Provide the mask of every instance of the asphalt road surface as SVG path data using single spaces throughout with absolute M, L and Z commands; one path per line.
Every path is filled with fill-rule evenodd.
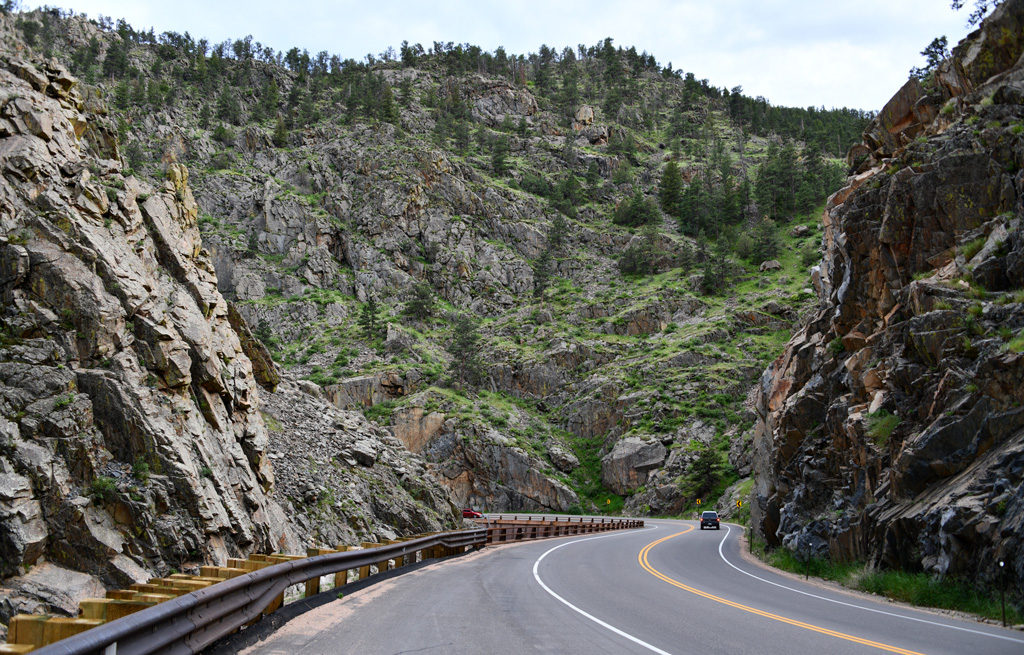
M 303 614 L 243 653 L 325 655 L 339 654 L 528 653 L 701 653 L 742 654 L 867 653 L 874 652 L 972 655 L 1024 653 L 1024 633 L 836 591 L 774 572 L 740 557 L 740 528 L 724 525 L 721 530 L 699 530 L 695 521 L 648 520 L 646 529 L 535 541 L 494 547 L 424 567 L 358 591 Z

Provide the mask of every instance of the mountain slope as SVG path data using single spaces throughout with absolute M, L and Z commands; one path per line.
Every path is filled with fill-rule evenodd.
M 865 560 L 879 566 L 956 577 L 993 588 L 1008 582 L 1019 596 L 1024 570 L 1020 538 L 1024 527 L 1024 411 L 1022 351 L 1024 284 L 1024 112 L 1021 101 L 1024 91 L 1024 2 L 1008 0 L 954 50 L 952 57 L 921 83 L 913 79 L 888 103 L 849 155 L 857 173 L 829 202 L 824 215 L 826 251 L 818 278 L 819 306 L 762 378 L 756 402 L 759 415 L 755 441 L 756 502 L 752 519 L 765 541 L 795 549 L 800 555 Z M 1006 560 L 1007 579 L 1000 579 L 999 559 Z
M 725 452 L 751 420 L 742 407 L 747 388 L 780 345 L 800 308 L 813 296 L 806 289 L 805 267 L 815 256 L 815 230 L 803 227 L 790 236 L 772 223 L 757 228 L 762 212 L 784 221 L 812 206 L 840 176 L 821 155 L 858 132 L 864 114 L 847 110 L 823 112 L 777 108 L 658 66 L 651 57 L 604 42 L 590 48 L 516 56 L 448 44 L 402 48 L 400 61 L 354 62 L 293 50 L 278 57 L 248 39 L 212 46 L 184 35 L 136 33 L 131 27 L 37 12 L 18 19 L 38 22 L 52 50 L 69 59 L 109 97 L 122 132 L 125 160 L 141 174 L 159 177 L 169 161 L 187 161 L 200 210 L 199 222 L 222 288 L 287 370 L 318 383 L 337 407 L 362 409 L 428 458 L 461 502 L 497 509 L 617 508 L 628 495 L 633 511 L 676 512 L 736 479 Z M 461 312 L 479 316 L 479 361 L 467 369 L 451 350 Z M 666 160 L 679 165 L 683 184 L 678 196 L 661 194 L 668 216 L 652 205 Z M 433 305 L 432 317 L 402 314 L 417 287 Z M 713 454 L 706 476 L 687 484 L 681 477 L 704 450 Z M 807 150 L 782 143 L 775 131 L 815 141 Z M 379 307 L 378 326 L 359 327 L 368 303 Z M 761 274 L 756 266 L 775 251 L 782 264 Z M 656 493 L 644 486 L 651 474 L 662 469 Z

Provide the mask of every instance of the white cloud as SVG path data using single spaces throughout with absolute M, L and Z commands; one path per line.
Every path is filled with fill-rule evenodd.
M 777 105 L 878 108 L 904 83 L 910 67 L 923 63 L 919 53 L 934 37 L 945 33 L 953 44 L 966 33 L 964 12 L 952 13 L 947 0 L 865 0 L 840 2 L 797 0 L 649 0 L 638 4 L 607 0 L 571 0 L 480 2 L 403 0 L 384 3 L 343 2 L 295 3 L 180 0 L 176 2 L 96 0 L 65 0 L 64 6 L 94 16 L 124 17 L 136 27 L 186 32 L 216 41 L 252 34 L 255 39 L 280 51 L 295 46 L 314 52 L 322 50 L 357 59 L 399 44 L 403 39 L 429 47 L 435 41 L 470 42 L 490 51 L 502 44 L 508 52 L 531 52 L 544 43 L 552 47 L 592 45 L 610 35 L 618 45 L 633 46 L 722 87 L 741 85 L 748 94 L 764 96 Z

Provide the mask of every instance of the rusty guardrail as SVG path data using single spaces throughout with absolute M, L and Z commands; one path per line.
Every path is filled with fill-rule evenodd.
M 182 576 L 165 584 L 177 583 L 178 597 L 160 596 L 167 588 L 143 589 L 159 585 L 136 585 L 142 592 L 123 592 L 150 594 L 146 601 L 136 603 L 126 602 L 122 612 L 135 612 L 105 623 L 91 616 L 83 604 L 83 619 L 20 617 L 15 618 L 42 619 L 47 623 L 74 622 L 74 629 L 84 631 L 39 648 L 14 644 L 0 645 L 0 652 L 30 652 L 42 655 L 145 655 L 150 653 L 197 654 L 214 642 L 280 607 L 285 590 L 290 586 L 305 583 L 306 597 L 319 593 L 321 577 L 334 574 L 336 582 L 341 575 L 355 569 L 360 580 L 369 577 L 372 565 L 380 572 L 387 571 L 389 560 L 394 560 L 396 569 L 408 561 L 415 562 L 417 552 L 425 559 L 460 552 L 469 547 L 641 527 L 643 520 L 585 517 L 511 516 L 500 514 L 477 520 L 478 528 L 435 534 L 387 544 L 364 543 L 361 550 L 308 549 L 309 557 L 267 556 L 252 555 L 249 563 L 264 567 L 244 573 L 238 568 L 202 567 L 235 576 L 201 588 L 193 576 Z M 121 598 L 115 591 L 111 598 Z

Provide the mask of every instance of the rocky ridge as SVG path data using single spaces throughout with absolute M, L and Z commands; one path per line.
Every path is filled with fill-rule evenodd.
M 755 499 L 751 518 L 761 539 L 796 550 L 799 556 L 869 561 L 873 565 L 950 576 L 993 587 L 1000 583 L 995 560 L 1006 560 L 1011 588 L 1020 591 L 1024 577 L 1024 343 L 1024 38 L 1024 1 L 1006 0 L 923 83 L 913 79 L 893 97 L 849 154 L 854 176 L 830 200 L 824 213 L 825 257 L 815 276 L 820 305 L 762 377 L 754 399 L 759 417 L 754 441 Z
M 322 454 L 314 450 L 310 466 L 275 467 L 270 455 L 282 448 L 261 417 L 262 392 L 270 412 L 302 395 L 288 380 L 281 385 L 265 351 L 218 290 L 213 258 L 203 247 L 197 223 L 199 212 L 184 164 L 170 163 L 163 180 L 154 185 L 127 174 L 121 163 L 117 136 L 103 102 L 54 60 L 39 60 L 28 51 L 0 51 L 0 342 L 0 620 L 20 611 L 73 611 L 79 597 L 94 596 L 105 586 L 122 586 L 168 572 L 256 551 L 301 550 L 312 540 L 385 537 L 455 524 L 454 505 L 417 460 L 362 419 L 313 402 L 311 412 L 331 417 L 333 428 L 294 426 L 283 415 L 279 423 L 294 428 L 285 443 L 339 449 L 338 474 L 319 481 L 321 491 L 346 494 L 346 506 L 289 506 L 314 476 Z M 4 44 L 15 43 L 9 16 L 0 16 Z M 319 529 L 318 512 L 330 514 L 330 530 Z M 370 486 L 388 489 L 387 501 L 372 497 Z M 373 450 L 373 459 L 348 454 Z

